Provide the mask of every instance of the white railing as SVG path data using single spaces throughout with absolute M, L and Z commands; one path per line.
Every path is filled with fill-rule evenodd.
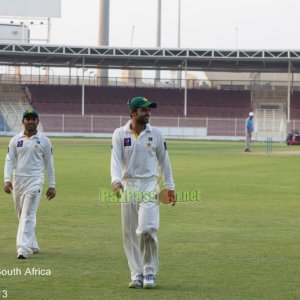
M 205 139 L 228 140 L 239 140 L 244 139 L 245 125 L 245 119 L 237 118 L 195 118 L 173 117 L 151 117 L 151 124 L 161 129 L 167 138 L 190 139 Z M 54 115 L 46 114 L 40 114 L 40 130 L 45 131 L 48 135 L 55 136 L 74 136 L 97 137 L 111 137 L 116 128 L 124 125 L 128 120 L 128 116 L 94 115 L 89 115 L 83 116 L 79 115 L 59 114 Z M 285 126 L 282 124 L 274 131 L 265 132 L 261 135 L 259 131 L 254 132 L 254 139 L 259 140 L 264 140 L 266 135 L 274 137 L 273 141 L 282 141 L 286 138 L 287 130 L 296 129 L 300 130 L 300 120 L 294 120 Z M 12 116 L 8 114 L 0 116 L 0 135 L 12 135 L 16 133 L 9 129 L 8 121 Z

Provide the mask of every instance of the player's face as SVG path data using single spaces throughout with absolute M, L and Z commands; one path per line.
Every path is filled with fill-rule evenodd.
M 151 114 L 151 108 L 149 107 L 145 107 L 147 108 L 139 108 L 137 109 L 135 114 L 135 118 L 137 122 L 138 123 L 142 125 L 149 123 L 149 121 Z
M 40 120 L 36 117 L 32 116 L 27 116 L 29 117 L 25 117 L 22 122 L 24 126 L 26 132 L 32 133 L 36 132 L 39 121 Z

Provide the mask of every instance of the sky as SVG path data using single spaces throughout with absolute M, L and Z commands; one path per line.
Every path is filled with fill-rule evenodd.
M 300 50 L 299 32 L 300 24 L 300 0 L 182 0 L 181 1 L 181 15 L 180 48 L 209 49 L 273 49 L 287 49 Z M 157 19 L 157 0 L 110 0 L 110 46 L 123 47 L 156 47 Z M 51 25 L 50 43 L 83 46 L 97 46 L 98 40 L 99 0 L 62 0 L 61 18 L 52 18 Z M 178 0 L 161 0 L 162 8 L 161 47 L 168 48 L 178 48 Z

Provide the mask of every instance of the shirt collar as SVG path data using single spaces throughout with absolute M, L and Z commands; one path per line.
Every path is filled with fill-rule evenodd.
M 35 138 L 40 139 L 41 134 L 38 130 L 35 136 L 34 134 L 31 138 Z M 24 133 L 24 129 L 19 135 L 20 138 L 27 138 L 27 137 Z
M 127 132 L 131 132 L 130 123 L 131 125 L 131 120 L 130 120 L 126 123 L 125 127 L 125 131 Z M 146 128 L 145 131 L 147 132 L 151 132 L 152 130 L 152 128 L 150 124 L 146 124 Z

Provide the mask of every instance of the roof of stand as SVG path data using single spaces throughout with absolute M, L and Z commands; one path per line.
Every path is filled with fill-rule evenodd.
M 48 67 L 80 67 L 93 68 L 138 69 L 151 70 L 155 69 L 166 70 L 175 70 L 184 69 L 187 63 L 187 70 L 202 71 L 245 72 L 262 72 L 287 73 L 291 62 L 291 71 L 295 73 L 300 73 L 300 51 L 292 50 L 229 50 L 207 49 L 191 49 L 149 48 L 111 47 L 107 46 L 95 47 L 70 46 L 60 45 L 21 44 L 0 44 L 0 65 Z

